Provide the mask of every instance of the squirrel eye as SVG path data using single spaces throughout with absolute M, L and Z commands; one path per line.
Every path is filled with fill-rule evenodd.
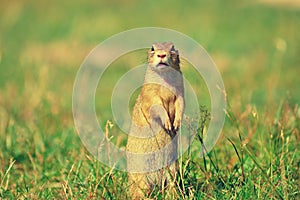
M 154 47 L 152 45 L 151 50 L 152 51 L 154 51 Z

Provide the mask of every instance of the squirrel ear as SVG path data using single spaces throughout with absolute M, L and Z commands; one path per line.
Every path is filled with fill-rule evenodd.
M 174 46 L 173 43 L 170 50 L 172 51 L 176 51 Z

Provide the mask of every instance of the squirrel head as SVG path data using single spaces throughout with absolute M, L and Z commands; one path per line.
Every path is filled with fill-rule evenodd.
M 178 50 L 176 50 L 173 43 L 169 42 L 164 42 L 162 43 L 154 43 L 148 52 L 148 64 L 152 67 L 156 69 L 162 69 L 170 67 L 174 68 L 174 69 L 179 71 L 180 69 L 180 62 Z

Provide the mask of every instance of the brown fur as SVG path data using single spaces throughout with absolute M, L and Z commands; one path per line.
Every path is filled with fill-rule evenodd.
M 154 187 L 158 187 L 163 190 L 167 184 L 174 185 L 173 180 L 176 177 L 177 165 L 174 161 L 177 155 L 177 141 L 175 140 L 171 143 L 179 128 L 184 110 L 184 95 L 183 80 L 179 65 L 180 63 L 178 51 L 174 47 L 173 43 L 154 43 L 148 54 L 148 65 L 143 86 L 135 104 L 132 115 L 132 124 L 126 148 L 128 152 L 144 154 L 160 150 L 167 145 L 170 144 L 169 147 L 153 156 L 136 158 L 128 154 L 127 160 L 129 187 L 129 191 L 132 199 L 139 199 L 144 197 L 152 191 Z M 161 169 L 153 170 L 156 166 L 167 166 Z M 141 168 L 145 172 L 140 172 Z

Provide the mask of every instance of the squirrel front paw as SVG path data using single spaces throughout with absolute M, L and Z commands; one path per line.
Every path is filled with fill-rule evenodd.
M 174 122 L 173 123 L 174 130 L 177 131 L 179 128 L 181 124 L 181 118 L 177 119 L 179 118 L 175 118 Z
M 171 130 L 172 129 L 172 125 L 169 118 L 167 117 L 165 120 L 164 126 L 166 130 Z

